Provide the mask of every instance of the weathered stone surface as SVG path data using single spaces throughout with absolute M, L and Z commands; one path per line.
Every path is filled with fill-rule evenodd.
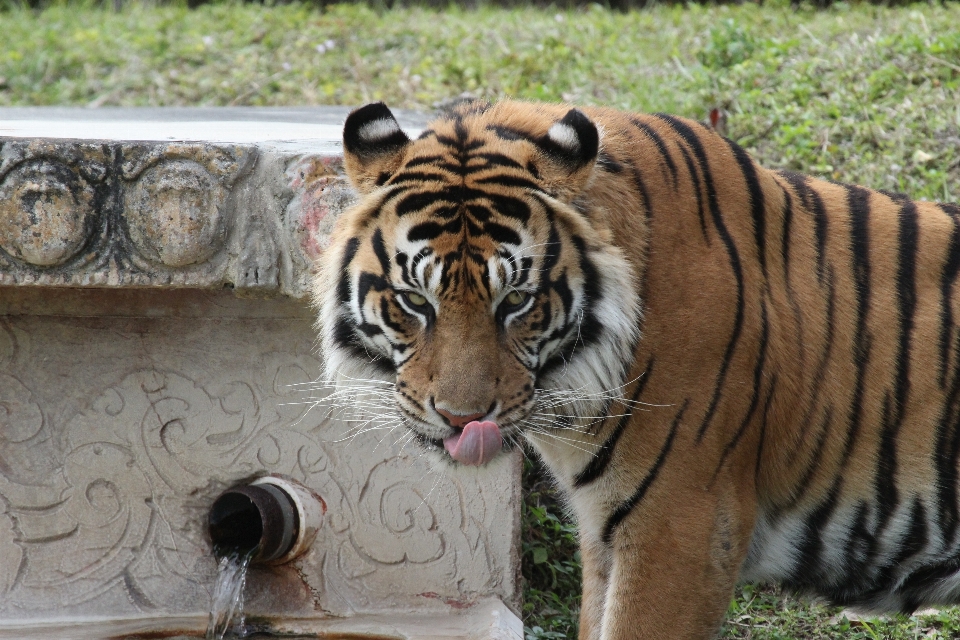
M 125 150 L 121 174 L 127 185 L 124 190 L 123 215 L 136 255 L 158 265 L 176 268 L 205 262 L 221 251 L 226 237 L 228 209 L 226 196 L 251 154 L 239 148 L 229 149 L 211 147 L 193 148 L 189 145 L 170 145 L 163 148 Z
M 390 637 L 518 637 L 519 621 L 498 602 L 517 606 L 519 458 L 505 456 L 483 469 L 452 473 L 432 469 L 391 429 L 368 430 L 354 407 L 323 404 L 326 390 L 313 383 L 321 369 L 305 294 L 313 260 L 325 249 L 331 224 L 355 196 L 345 183 L 329 124 L 312 121 L 328 138 L 250 140 L 249 119 L 234 140 L 222 121 L 217 136 L 205 122 L 182 120 L 210 132 L 210 140 L 190 141 L 187 130 L 133 117 L 123 126 L 162 140 L 50 139 L 25 136 L 29 128 L 0 109 L 0 637 L 26 637 L 28 626 L 41 635 L 93 616 L 108 622 L 76 627 L 76 637 L 98 637 L 123 628 L 171 631 L 176 620 L 204 620 L 215 569 L 205 525 L 207 509 L 223 487 L 269 472 L 286 474 L 321 494 L 330 508 L 312 550 L 290 565 L 255 570 L 248 583 L 247 611 L 281 630 L 371 634 L 378 629 Z M 431 632 L 413 630 L 432 615 Z
M 12 271 L 13 265 L 20 264 L 22 269 L 34 271 L 67 264 L 87 245 L 97 241 L 99 210 L 109 205 L 103 185 L 108 159 L 101 149 L 91 145 L 73 144 L 58 154 L 55 145 L 44 141 L 13 145 L 0 143 L 0 260 L 9 255 L 6 267 Z M 72 262 L 80 265 L 94 256 L 87 255 Z
M 0 109 L 0 284 L 111 287 L 134 286 L 174 286 L 211 289 L 229 287 L 305 297 L 311 265 L 336 214 L 352 201 L 352 193 L 340 174 L 339 124 L 347 109 L 224 109 L 120 110 Z M 424 119 L 408 116 L 404 121 L 415 126 Z

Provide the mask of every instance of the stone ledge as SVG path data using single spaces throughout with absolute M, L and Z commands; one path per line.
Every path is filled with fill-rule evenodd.
M 324 246 L 336 214 L 352 203 L 355 195 L 342 175 L 340 125 L 347 109 L 116 109 L 106 110 L 21 108 L 0 110 L 0 285 L 94 287 L 145 287 L 230 288 L 305 297 L 312 263 Z M 404 125 L 415 129 L 425 118 L 407 115 Z
M 488 598 L 453 613 L 440 614 L 399 612 L 362 615 L 353 617 L 320 619 L 288 619 L 271 625 L 271 632 L 289 640 L 315 640 L 319 638 L 336 638 L 351 640 L 523 640 L 523 626 L 519 618 L 496 598 Z M 157 616 L 130 618 L 61 620 L 54 623 L 7 625 L 0 622 L 0 640 L 47 640 L 54 637 L 58 640 L 106 640 L 166 637 L 170 640 L 203 640 L 207 621 L 205 616 Z

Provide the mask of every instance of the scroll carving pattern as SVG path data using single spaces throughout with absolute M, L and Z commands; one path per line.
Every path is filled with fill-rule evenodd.
M 499 509 L 487 509 L 485 502 L 502 500 L 501 491 L 475 483 L 431 473 L 410 453 L 368 435 L 337 444 L 346 427 L 298 404 L 294 383 L 304 383 L 311 367 L 274 360 L 267 364 L 275 373 L 265 386 L 236 379 L 202 385 L 180 371 L 140 370 L 100 393 L 88 408 L 68 418 L 62 427 L 47 424 L 28 387 L 11 375 L 0 376 L 0 432 L 7 458 L 0 458 L 0 618 L 27 618 L 107 606 L 113 614 L 203 611 L 215 572 L 203 520 L 212 498 L 229 483 L 267 471 L 286 473 L 316 489 L 329 504 L 329 517 L 312 552 L 300 562 L 297 580 L 305 580 L 315 598 L 311 608 L 336 613 L 382 608 L 384 604 L 414 601 L 442 594 L 448 599 L 469 601 L 474 595 L 502 590 L 510 558 L 489 536 Z M 56 470 L 40 482 L 19 480 L 17 470 L 37 455 L 49 455 L 34 439 L 41 429 L 58 442 Z

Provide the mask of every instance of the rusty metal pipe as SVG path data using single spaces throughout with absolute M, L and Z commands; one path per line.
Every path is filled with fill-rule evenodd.
M 237 485 L 226 490 L 215 499 L 208 514 L 208 527 L 215 553 L 222 556 L 233 552 L 243 554 L 252 553 L 251 564 L 282 564 L 297 558 L 309 549 L 320 529 L 326 506 L 321 497 L 303 485 L 291 479 L 275 475 L 260 478 L 248 484 Z

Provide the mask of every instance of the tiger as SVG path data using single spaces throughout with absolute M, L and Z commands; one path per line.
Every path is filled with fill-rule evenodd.
M 715 638 L 738 583 L 769 583 L 860 610 L 912 612 L 922 606 L 960 602 L 960 296 L 960 208 L 759 166 L 742 147 L 696 121 L 677 116 L 504 100 L 463 104 L 438 117 L 412 140 L 382 102 L 350 112 L 343 129 L 343 167 L 359 198 L 337 221 L 312 287 L 325 374 L 330 379 L 376 381 L 384 387 L 401 428 L 425 455 L 455 467 L 484 464 L 527 444 L 549 469 L 577 524 L 583 569 L 579 637 L 585 640 Z

